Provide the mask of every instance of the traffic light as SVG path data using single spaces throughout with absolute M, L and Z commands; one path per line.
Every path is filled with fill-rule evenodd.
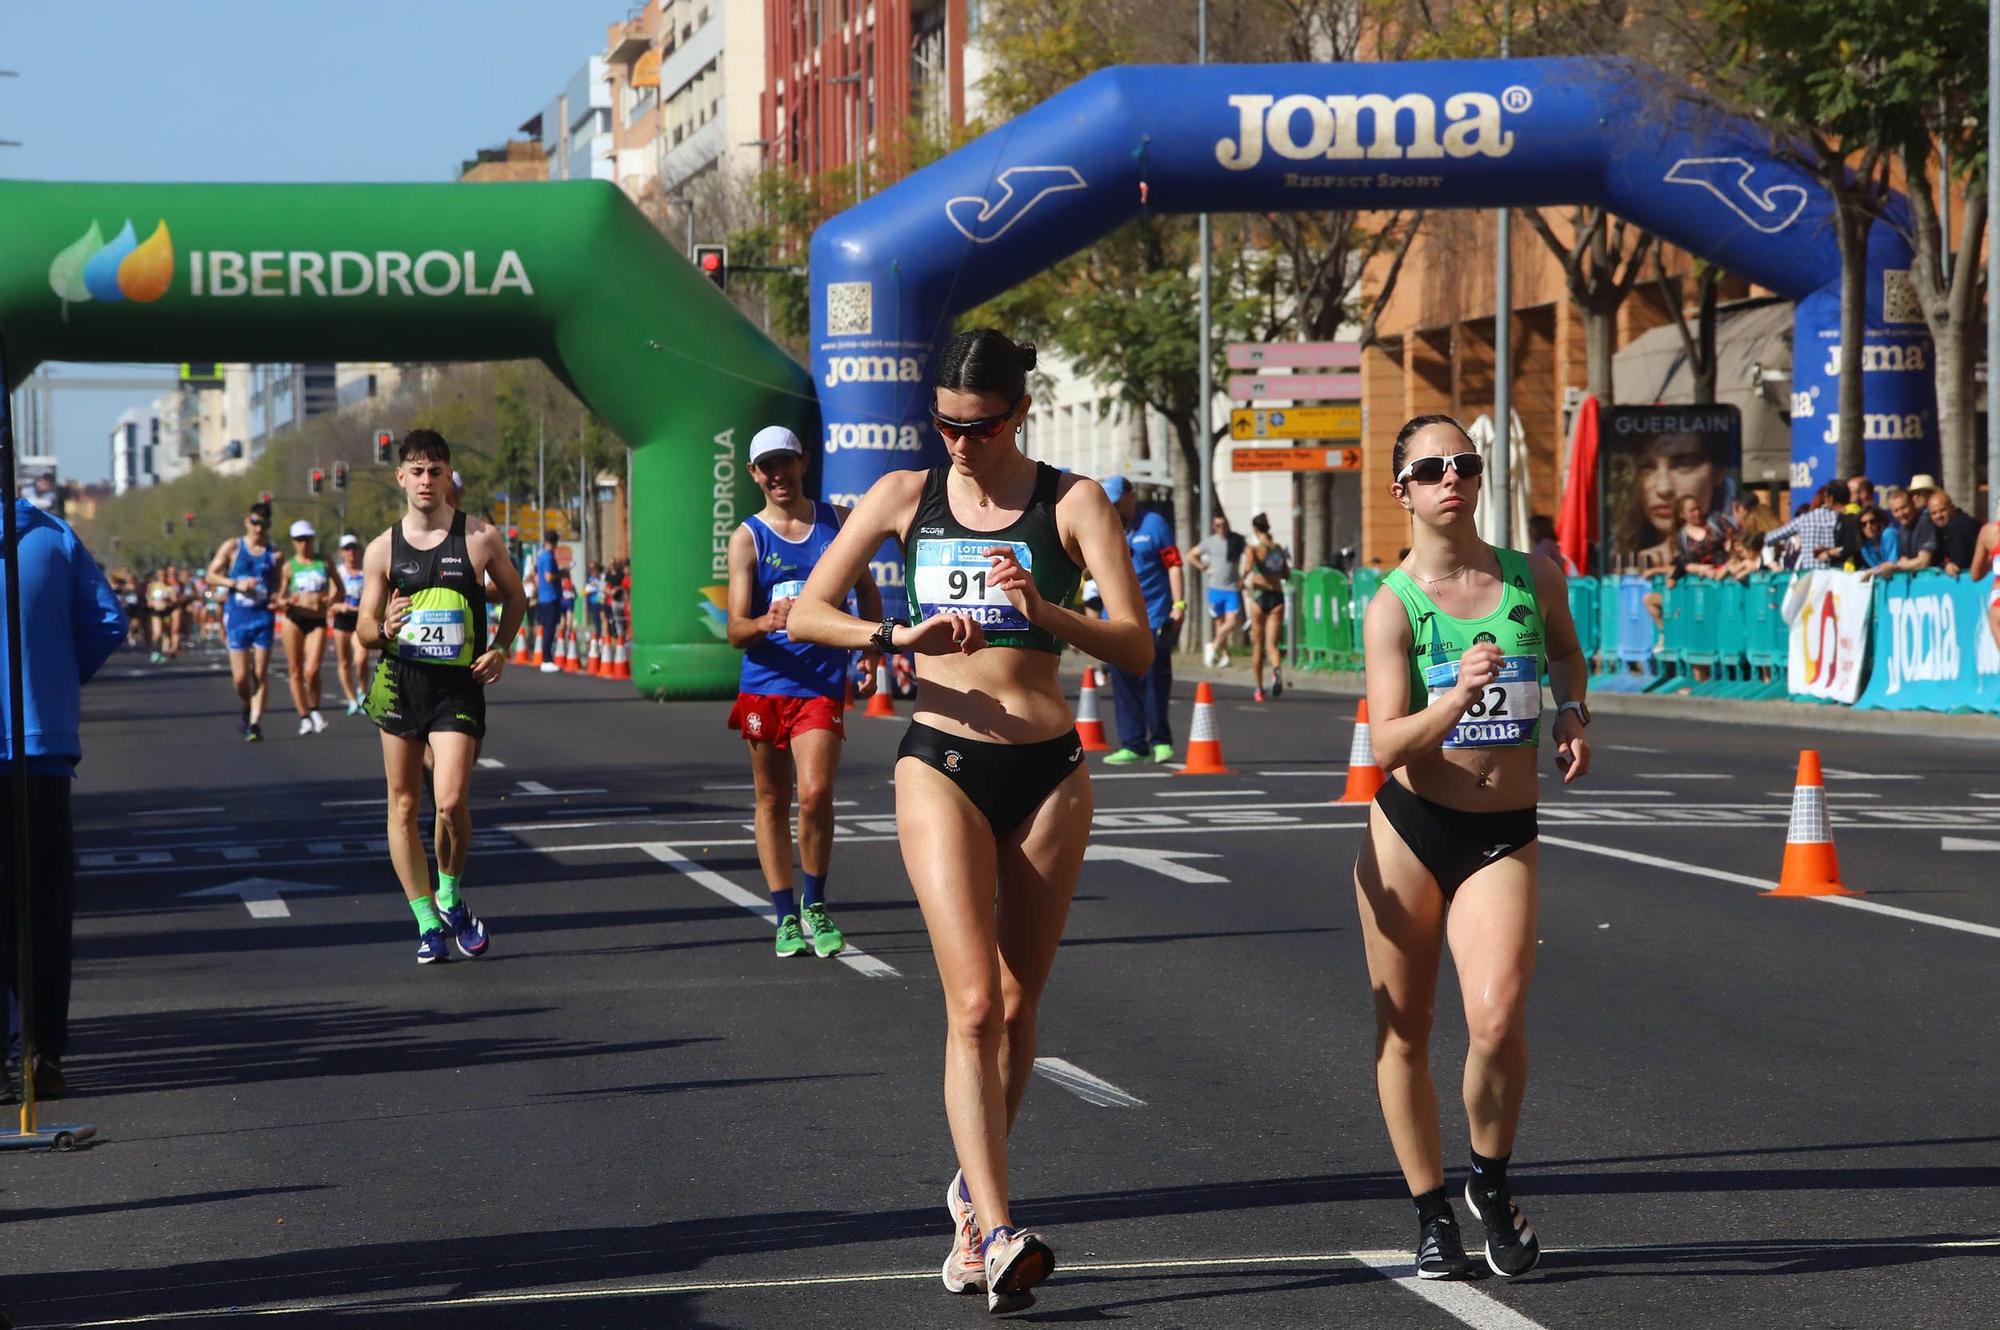
M 728 253 L 726 245 L 712 244 L 698 244 L 693 247 L 693 260 L 697 268 L 720 289 L 726 289 L 728 276 Z
M 192 511 L 188 511 L 184 515 L 185 526 L 191 529 L 195 525 L 196 513 Z
M 273 500 L 273 493 L 270 491 L 259 491 L 258 502 L 267 506 L 271 504 Z
M 393 460 L 394 452 L 394 437 L 392 431 L 377 431 L 375 439 L 376 460 L 378 464 L 388 464 Z
M 321 495 L 324 489 L 325 473 L 321 468 L 316 467 L 309 469 L 308 476 L 309 492 L 314 495 Z
M 335 490 L 344 492 L 348 487 L 348 468 L 346 462 L 336 462 L 333 471 L 333 482 Z

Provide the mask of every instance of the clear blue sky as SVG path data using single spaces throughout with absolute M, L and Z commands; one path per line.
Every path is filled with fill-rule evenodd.
M 20 76 L 0 79 L 0 138 L 24 144 L 0 149 L 0 177 L 20 179 L 131 181 L 445 181 L 479 148 L 498 144 L 555 96 L 590 55 L 602 52 L 607 24 L 626 15 L 625 0 L 76 0 L 0 0 L 0 66 Z M 108 433 L 134 396 L 78 392 L 59 393 L 53 415 L 64 475 L 85 481 L 108 478 Z M 68 373 L 132 373 L 107 367 L 59 367 Z

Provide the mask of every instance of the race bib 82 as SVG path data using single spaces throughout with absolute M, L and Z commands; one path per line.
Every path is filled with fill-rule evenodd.
M 1478 748 L 1528 744 L 1539 717 L 1541 690 L 1537 660 L 1530 655 L 1504 656 L 1497 677 L 1467 709 L 1443 744 L 1444 748 Z M 1429 699 L 1433 703 L 1450 692 L 1458 683 L 1459 661 L 1449 661 L 1425 667 L 1424 677 Z

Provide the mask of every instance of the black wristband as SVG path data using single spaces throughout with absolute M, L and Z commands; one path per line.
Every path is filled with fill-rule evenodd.
M 875 633 L 873 640 L 876 647 L 885 655 L 894 652 L 893 631 L 898 626 L 910 626 L 908 620 L 897 618 L 885 618 Z

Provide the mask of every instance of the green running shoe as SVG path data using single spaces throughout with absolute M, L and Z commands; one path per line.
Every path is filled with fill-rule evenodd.
M 1173 745 L 1168 743 L 1158 743 L 1153 746 L 1152 758 L 1155 763 L 1160 764 L 1168 763 L 1174 761 L 1175 751 Z
M 1118 766 L 1134 764 L 1144 760 L 1139 752 L 1130 748 L 1121 748 L 1105 756 L 1103 763 L 1108 766 Z
M 811 939 L 816 957 L 824 959 L 838 955 L 844 948 L 844 935 L 833 923 L 823 903 L 816 903 L 803 907 L 803 921 L 806 933 Z
M 804 954 L 808 944 L 801 930 L 799 916 L 786 914 L 780 921 L 777 927 L 775 941 L 775 954 L 782 959 Z

